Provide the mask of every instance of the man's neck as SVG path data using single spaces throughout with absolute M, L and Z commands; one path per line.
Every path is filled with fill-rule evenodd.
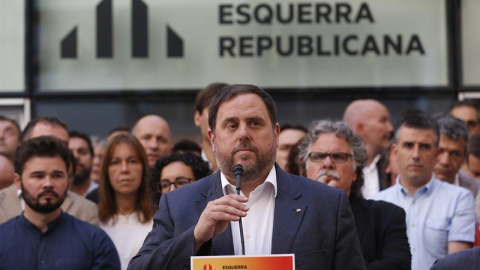
M 83 183 L 82 183 L 79 185 L 73 185 L 72 183 L 70 190 L 75 193 L 81 196 L 85 196 L 90 186 L 91 181 L 89 178 L 88 180 Z
M 38 228 L 44 233 L 48 230 L 48 224 L 59 217 L 62 211 L 61 208 L 59 208 L 49 213 L 41 213 L 37 212 L 32 209 L 26 204 L 24 214 L 25 218 L 33 224 Z
M 367 166 L 371 166 L 370 165 L 377 155 L 378 155 L 379 151 L 375 148 L 369 145 L 367 146 L 366 144 L 365 148 L 367 152 L 368 157 L 367 162 Z
M 215 157 L 209 140 L 204 138 L 203 139 L 201 143 L 202 148 L 207 158 L 212 165 L 212 169 L 214 172 L 218 170 Z
M 404 177 L 400 176 L 400 182 L 402 186 L 406 189 L 407 189 L 408 193 L 413 196 L 415 195 L 417 190 L 426 185 L 431 179 L 421 180 L 420 181 L 416 180 L 407 180 Z

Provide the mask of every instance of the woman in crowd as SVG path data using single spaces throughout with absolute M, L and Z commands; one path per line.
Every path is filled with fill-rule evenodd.
M 102 164 L 100 176 L 99 199 L 99 217 L 101 222 L 101 226 L 114 242 L 120 257 L 122 269 L 126 269 L 130 260 L 139 250 L 146 236 L 151 229 L 153 224 L 154 209 L 151 202 L 151 190 L 147 176 L 148 162 L 144 149 L 137 139 L 131 135 L 118 135 L 111 140 L 107 146 Z
M 156 163 L 151 177 L 152 185 L 156 191 L 156 195 L 154 198 L 157 204 L 161 195 L 191 183 L 194 181 L 205 177 L 212 173 L 207 162 L 200 157 L 188 151 L 183 152 L 176 152 L 170 155 L 159 158 Z

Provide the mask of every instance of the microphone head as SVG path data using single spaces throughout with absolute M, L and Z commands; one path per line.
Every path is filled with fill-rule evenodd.
M 243 175 L 244 169 L 243 171 L 243 166 L 241 164 L 237 164 L 234 169 L 236 175 Z

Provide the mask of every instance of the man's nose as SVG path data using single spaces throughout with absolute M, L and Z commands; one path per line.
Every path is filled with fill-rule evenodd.
M 150 139 L 148 143 L 148 147 L 153 149 L 157 149 L 158 147 L 158 143 L 156 139 L 154 138 L 152 139 Z
M 249 139 L 250 137 L 250 135 L 247 125 L 240 125 L 239 130 L 239 134 L 238 132 L 239 138 L 240 140 Z
M 323 163 L 323 168 L 333 168 L 334 166 L 334 164 L 330 156 L 328 156 L 323 160 L 322 165 Z

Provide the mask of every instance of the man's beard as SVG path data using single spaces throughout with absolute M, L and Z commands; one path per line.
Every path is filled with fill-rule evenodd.
M 91 168 L 87 169 L 77 172 L 74 177 L 73 181 L 73 185 L 76 186 L 82 185 L 84 183 L 89 180 L 91 171 Z
M 244 140 L 234 147 L 230 153 L 226 154 L 215 141 L 215 155 L 219 169 L 226 175 L 232 178 L 235 178 L 235 169 L 234 156 L 240 149 L 247 149 L 253 152 L 256 157 L 256 162 L 244 163 L 243 166 L 244 172 L 242 177 L 242 181 L 250 182 L 257 179 L 269 171 L 270 171 L 275 161 L 276 151 L 275 142 L 272 141 L 268 151 L 260 155 L 258 148 L 253 145 L 248 141 Z M 241 161 L 237 162 L 246 161 L 251 161 L 251 154 L 240 155 Z
M 27 191 L 23 186 L 21 186 L 22 192 L 21 196 L 23 197 L 25 203 L 33 210 L 37 212 L 45 214 L 50 213 L 58 209 L 62 204 L 66 198 L 67 190 L 65 192 L 62 196 L 53 191 L 53 188 L 50 188 L 43 191 L 36 198 Z M 47 202 L 44 204 L 40 204 L 40 199 L 42 195 L 48 193 L 53 194 L 58 200 L 52 204 L 51 199 L 47 199 Z

